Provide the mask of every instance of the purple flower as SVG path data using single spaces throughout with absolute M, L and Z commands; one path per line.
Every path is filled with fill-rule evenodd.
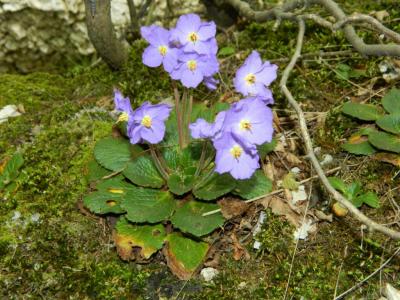
M 187 14 L 179 17 L 175 28 L 172 35 L 171 40 L 177 40 L 182 47 L 184 52 L 195 52 L 199 54 L 206 54 L 210 53 L 210 47 L 209 40 L 215 37 L 216 31 L 216 26 L 214 22 L 202 22 L 199 16 L 195 14 Z
M 189 54 L 182 54 L 180 55 L 178 64 L 170 74 L 173 79 L 177 80 L 181 80 L 182 84 L 186 87 L 191 88 L 189 87 L 196 88 L 200 84 L 205 77 L 209 77 L 216 73 L 219 67 L 217 59 L 211 59 L 205 55 L 200 55 L 193 53 Z
M 240 101 L 232 105 L 232 106 L 227 112 L 224 120 L 223 129 L 221 130 L 232 132 L 233 135 L 242 141 L 244 145 L 260 145 L 266 142 L 271 142 L 274 129 L 273 128 L 273 115 L 271 109 L 265 105 L 263 101 L 258 98 L 248 98 Z
M 216 165 L 215 172 L 221 174 L 229 172 L 235 179 L 247 179 L 251 177 L 257 168 L 258 169 L 260 166 L 259 161 L 259 157 L 257 153 L 253 154 L 244 147 L 240 140 L 239 140 L 229 133 L 226 133 L 218 139 L 214 141 L 214 146 L 216 149 L 216 157 L 215 161 Z
M 236 75 L 234 79 L 234 85 L 236 90 L 241 93 L 245 96 L 259 96 L 265 98 L 271 97 L 271 92 L 265 87 L 270 85 L 272 81 L 276 80 L 277 74 L 277 66 L 272 64 L 267 61 L 263 63 L 259 54 L 257 51 L 252 51 L 252 52 L 245 61 L 243 65 L 237 70 Z
M 207 88 L 211 90 L 215 90 L 217 87 L 218 82 L 219 84 L 219 80 L 214 78 L 215 77 L 210 76 L 208 77 L 204 77 L 204 78 L 203 82 Z
M 133 113 L 129 97 L 124 98 L 122 94 L 118 89 L 114 89 L 114 99 L 115 109 L 118 111 L 122 112 L 122 113 L 119 118 L 118 121 L 128 121 L 128 122 L 132 119 L 131 117 Z
M 165 126 L 164 122 L 169 116 L 172 107 L 165 104 L 161 104 L 153 105 L 148 102 L 146 102 L 133 112 L 132 119 L 130 126 L 128 126 L 128 135 L 132 144 L 136 144 L 144 141 L 152 144 L 156 144 L 162 141 L 165 133 Z
M 145 26 L 141 27 L 141 35 L 146 41 L 150 43 L 150 46 L 147 47 L 143 53 L 142 58 L 144 64 L 150 67 L 159 67 L 162 63 L 164 68 L 167 72 L 171 72 L 177 63 L 178 55 L 178 49 L 171 47 L 169 40 L 170 40 L 170 31 L 161 27 L 153 25 L 145 28 Z
M 189 127 L 191 132 L 191 136 L 196 139 L 206 138 L 210 138 L 213 139 L 217 137 L 221 130 L 222 126 L 225 116 L 226 112 L 222 111 L 223 112 L 218 113 L 216 119 L 214 123 L 209 123 L 205 120 L 200 118 L 196 120 L 196 122 L 189 125 Z

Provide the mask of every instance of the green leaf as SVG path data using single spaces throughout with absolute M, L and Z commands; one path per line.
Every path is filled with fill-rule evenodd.
M 274 137 L 270 143 L 265 143 L 261 145 L 257 146 L 258 151 L 261 158 L 265 158 L 265 156 L 274 150 L 277 144 L 277 141 Z
M 354 206 L 358 208 L 362 206 L 363 202 L 363 199 L 359 196 L 352 199 L 349 199 Z
M 20 152 L 16 152 L 8 161 L 7 160 L 4 167 L 0 167 L 0 189 L 2 189 L 7 185 L 17 178 L 19 173 L 19 170 L 22 166 L 24 162 L 23 156 Z
M 375 193 L 373 192 L 368 192 L 359 196 L 358 198 L 362 199 L 363 203 L 364 203 L 373 208 L 379 208 L 379 199 Z
M 130 223 L 122 216 L 118 221 L 115 228 L 116 232 L 114 238 L 118 253 L 124 260 L 134 259 L 136 252 L 134 248 L 139 247 L 140 249 L 140 256 L 145 259 L 149 258 L 163 246 L 166 235 L 166 232 L 164 226 L 160 224 L 156 225 L 134 225 Z
M 356 198 L 357 196 L 361 191 L 361 184 L 358 182 L 353 182 L 349 185 L 347 185 L 347 195 L 346 195 L 349 200 Z
M 339 191 L 340 191 L 345 194 L 348 193 L 347 185 L 340 179 L 336 177 L 328 177 L 328 179 L 333 188 L 334 188 Z
M 127 214 L 126 216 L 129 221 L 134 222 L 144 222 L 155 223 L 170 219 L 169 218 L 175 209 L 175 200 L 170 192 L 146 188 L 136 187 L 135 191 L 127 194 L 121 206 L 126 210 Z
M 351 78 L 357 78 L 361 77 L 366 76 L 366 74 L 365 70 L 354 69 L 351 67 L 345 64 L 338 64 L 338 65 L 335 70 L 336 76 L 338 78 L 342 80 L 347 80 Z
M 160 188 L 164 185 L 164 181 L 156 168 L 154 163 L 150 155 L 146 154 L 145 155 L 141 155 L 137 157 L 133 160 L 129 162 L 123 172 L 124 176 L 134 183 L 140 186 L 156 188 Z
M 383 116 L 379 118 L 376 122 L 379 127 L 386 131 L 396 134 L 400 134 L 400 113 L 396 113 L 398 114 L 392 114 Z M 398 101 L 400 102 L 400 97 Z
M 96 181 L 101 179 L 105 176 L 109 175 L 111 172 L 108 170 L 104 168 L 99 164 L 98 164 L 96 160 L 93 159 L 88 163 L 87 168 L 88 172 L 87 176 L 87 180 L 90 182 Z
M 354 143 L 348 142 L 342 145 L 342 148 L 348 152 L 353 154 L 360 155 L 371 155 L 375 153 L 376 152 L 375 148 L 371 146 L 371 145 L 368 141 L 364 141 L 359 143 Z
M 104 191 L 97 191 L 86 195 L 83 199 L 84 206 L 88 208 L 92 212 L 98 214 L 106 214 L 110 213 L 121 214 L 126 212 L 121 206 L 122 201 L 123 203 L 124 198 L 121 193 L 116 193 Z
M 95 188 L 100 191 L 104 191 L 116 194 L 122 194 L 126 195 L 127 194 L 135 191 L 137 187 L 125 181 L 123 175 L 119 175 L 99 182 L 95 185 Z
M 400 137 L 390 134 L 378 131 L 374 131 L 369 134 L 369 142 L 375 147 L 379 149 L 397 153 L 400 153 Z
M 400 89 L 393 88 L 383 97 L 382 102 L 382 104 L 386 111 L 393 114 L 400 114 Z
M 202 214 L 219 208 L 219 206 L 215 204 L 201 202 L 192 200 L 183 204 L 181 207 L 177 208 L 175 213 L 171 219 L 172 224 L 179 229 L 184 232 L 192 234 L 199 237 L 207 234 L 220 227 L 224 224 L 224 219 L 221 213 L 218 213 L 203 217 Z
M 193 190 L 193 194 L 198 198 L 204 200 L 213 200 L 233 190 L 236 185 L 236 181 L 232 177 L 232 176 L 226 173 L 221 175 L 217 173 L 213 173 L 208 179 L 204 179 L 200 178 L 199 181 L 203 180 L 205 181 Z
M 224 56 L 229 56 L 234 54 L 235 52 L 235 48 L 227 46 L 228 47 L 224 47 L 219 50 L 218 55 L 219 56 L 223 57 Z
M 169 176 L 167 183 L 169 190 L 173 193 L 177 195 L 182 195 L 186 193 L 191 190 L 195 179 L 194 175 L 196 171 L 196 167 L 190 167 L 192 168 L 188 168 L 182 173 L 176 173 Z
M 381 115 L 381 114 L 377 107 L 372 105 L 362 104 L 350 102 L 348 102 L 343 105 L 342 112 L 353 117 L 363 120 L 368 121 L 374 121 L 378 119 Z
M 167 263 L 172 272 L 182 280 L 187 280 L 191 278 L 194 273 L 202 264 L 207 254 L 209 249 L 209 245 L 204 242 L 197 242 L 192 240 L 177 233 L 172 233 L 167 236 L 166 241 L 168 242 L 165 253 Z
M 123 170 L 131 159 L 131 146 L 128 140 L 120 138 L 116 138 L 108 137 L 97 142 L 94 149 L 94 154 L 96 159 L 99 164 L 107 169 L 114 171 L 119 171 Z
M 238 180 L 236 187 L 233 192 L 235 194 L 245 199 L 250 199 L 254 198 L 270 193 L 272 189 L 272 183 L 265 175 L 261 170 L 257 170 L 251 178 L 247 180 Z

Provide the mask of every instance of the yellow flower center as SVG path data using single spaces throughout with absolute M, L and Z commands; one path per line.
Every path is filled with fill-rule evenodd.
M 189 33 L 188 37 L 188 41 L 195 43 L 198 39 L 199 38 L 196 32 L 193 32 Z
M 197 62 L 194 60 L 189 60 L 188 62 L 187 60 L 187 65 L 188 69 L 192 71 L 196 70 L 197 66 Z
M 159 53 L 163 56 L 165 56 L 167 52 L 167 47 L 163 45 L 161 46 L 159 46 L 158 49 Z
M 150 116 L 146 115 L 145 115 L 142 120 L 141 123 L 144 126 L 148 128 L 150 128 L 152 124 L 152 120 Z
M 129 118 L 128 114 L 125 112 L 124 112 L 121 114 L 120 115 L 117 122 L 122 122 L 126 121 L 127 122 Z
M 230 149 L 230 151 L 231 155 L 236 159 L 240 158 L 240 157 L 242 154 L 243 150 L 240 146 L 236 145 L 234 146 Z
M 252 125 L 250 121 L 245 119 L 243 120 L 241 120 L 239 124 L 240 128 L 240 129 L 245 130 L 249 130 L 249 132 L 252 128 Z
M 256 82 L 256 78 L 254 74 L 250 73 L 245 77 L 245 80 L 248 85 L 252 85 Z

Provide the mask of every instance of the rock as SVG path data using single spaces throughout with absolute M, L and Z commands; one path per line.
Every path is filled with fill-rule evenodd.
M 85 21 L 85 11 L 84 0 L 0 0 L 0 72 L 7 72 L 11 71 L 28 72 L 39 70 L 54 69 L 54 65 L 58 63 L 63 64 L 70 57 L 75 59 L 80 56 L 95 56 L 95 50 L 88 37 Z M 111 0 L 111 16 L 118 36 L 122 36 L 130 22 L 127 0 Z M 172 7 L 179 7 L 179 11 L 172 12 L 177 15 L 189 12 L 206 10 L 198 0 L 172 0 Z M 170 14 L 166 7 L 166 1 L 156 0 L 152 6 L 151 15 L 147 20 L 152 23 L 162 19 L 166 14 Z M 133 0 L 138 7 L 144 2 L 139 0 Z M 169 19 L 171 24 L 176 21 Z
M 206 282 L 212 281 L 212 280 L 217 274 L 218 276 L 219 271 L 216 269 L 209 267 L 206 268 L 203 268 L 200 273 L 200 274 Z

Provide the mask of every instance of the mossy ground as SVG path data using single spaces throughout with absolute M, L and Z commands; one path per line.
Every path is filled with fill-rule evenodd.
M 118 87 L 131 96 L 136 106 L 144 100 L 159 101 L 170 97 L 171 89 L 167 75 L 160 71 L 144 67 L 141 63 L 141 52 L 145 43 L 135 42 L 128 66 L 119 72 L 112 72 L 104 65 L 75 67 L 65 74 L 36 73 L 27 75 L 0 75 L 0 107 L 9 104 L 23 104 L 26 113 L 0 125 L 0 160 L 18 151 L 22 151 L 25 161 L 16 191 L 2 196 L 0 202 L 0 295 L 6 299 L 157 299 L 160 295 L 166 298 L 207 299 L 282 299 L 285 292 L 294 248 L 292 237 L 293 228 L 282 218 L 269 213 L 259 238 L 262 243 L 261 251 L 255 252 L 251 247 L 251 241 L 247 240 L 250 260 L 237 262 L 232 260 L 229 248 L 224 250 L 219 267 L 220 275 L 211 283 L 205 283 L 196 278 L 187 283 L 180 282 L 171 275 L 165 266 L 156 263 L 142 266 L 122 262 L 117 255 L 104 219 L 82 214 L 77 204 L 87 189 L 84 167 L 92 157 L 93 146 L 97 140 L 110 134 L 113 119 L 109 113 L 112 108 L 111 94 L 114 87 Z M 294 261 L 287 298 L 328 299 L 333 297 L 337 280 L 339 293 L 350 287 L 376 269 L 391 253 L 396 245 L 378 234 L 368 233 L 361 237 L 359 223 L 348 217 L 323 224 L 310 240 L 300 243 Z M 348 95 L 356 95 L 357 87 L 350 82 L 339 79 L 333 71 L 339 63 L 365 68 L 366 77 L 351 80 L 358 84 L 363 84 L 372 77 L 379 76 L 377 64 L 383 59 L 365 59 L 356 54 L 322 62 L 315 59 L 303 61 L 291 76 L 289 86 L 306 111 L 329 112 L 325 125 L 312 131 L 316 143 L 322 146 L 325 152 L 334 153 L 338 161 L 345 157 L 338 146 L 341 140 L 353 130 L 356 123 L 338 113 L 338 107 Z M 223 78 L 228 87 L 221 85 L 217 94 L 209 94 L 204 88 L 196 92 L 196 99 L 211 100 L 226 99 L 232 96 L 230 83 L 235 68 L 252 49 L 260 49 L 264 58 L 279 59 L 290 56 L 295 42 L 296 28 L 293 24 L 285 22 L 274 32 L 272 23 L 243 25 L 242 31 L 233 37 L 221 34 L 219 38 L 223 46 L 231 46 L 240 54 L 224 58 L 224 70 L 230 70 Z M 391 179 L 397 170 L 392 166 L 352 157 L 352 163 L 364 163 L 354 174 L 342 173 L 347 179 L 356 178 L 382 196 L 397 184 Z M 347 50 L 351 49 L 340 33 L 334 35 L 309 23 L 304 52 Z M 380 293 L 381 279 L 376 275 L 352 295 L 375 300 Z M 382 281 L 400 287 L 400 262 L 397 257 L 382 271 Z M 361 11 L 386 9 L 393 19 L 400 14 L 391 1 L 367 1 Z M 384 196 L 381 209 L 364 211 L 378 220 L 384 220 L 387 212 L 392 210 L 388 198 Z M 276 108 L 286 108 L 285 100 L 274 84 Z M 358 10 L 347 2 L 349 11 Z M 385 86 L 384 80 L 378 80 L 378 86 Z M 281 71 L 286 62 L 279 62 Z M 323 193 L 320 199 L 328 199 L 327 195 Z

